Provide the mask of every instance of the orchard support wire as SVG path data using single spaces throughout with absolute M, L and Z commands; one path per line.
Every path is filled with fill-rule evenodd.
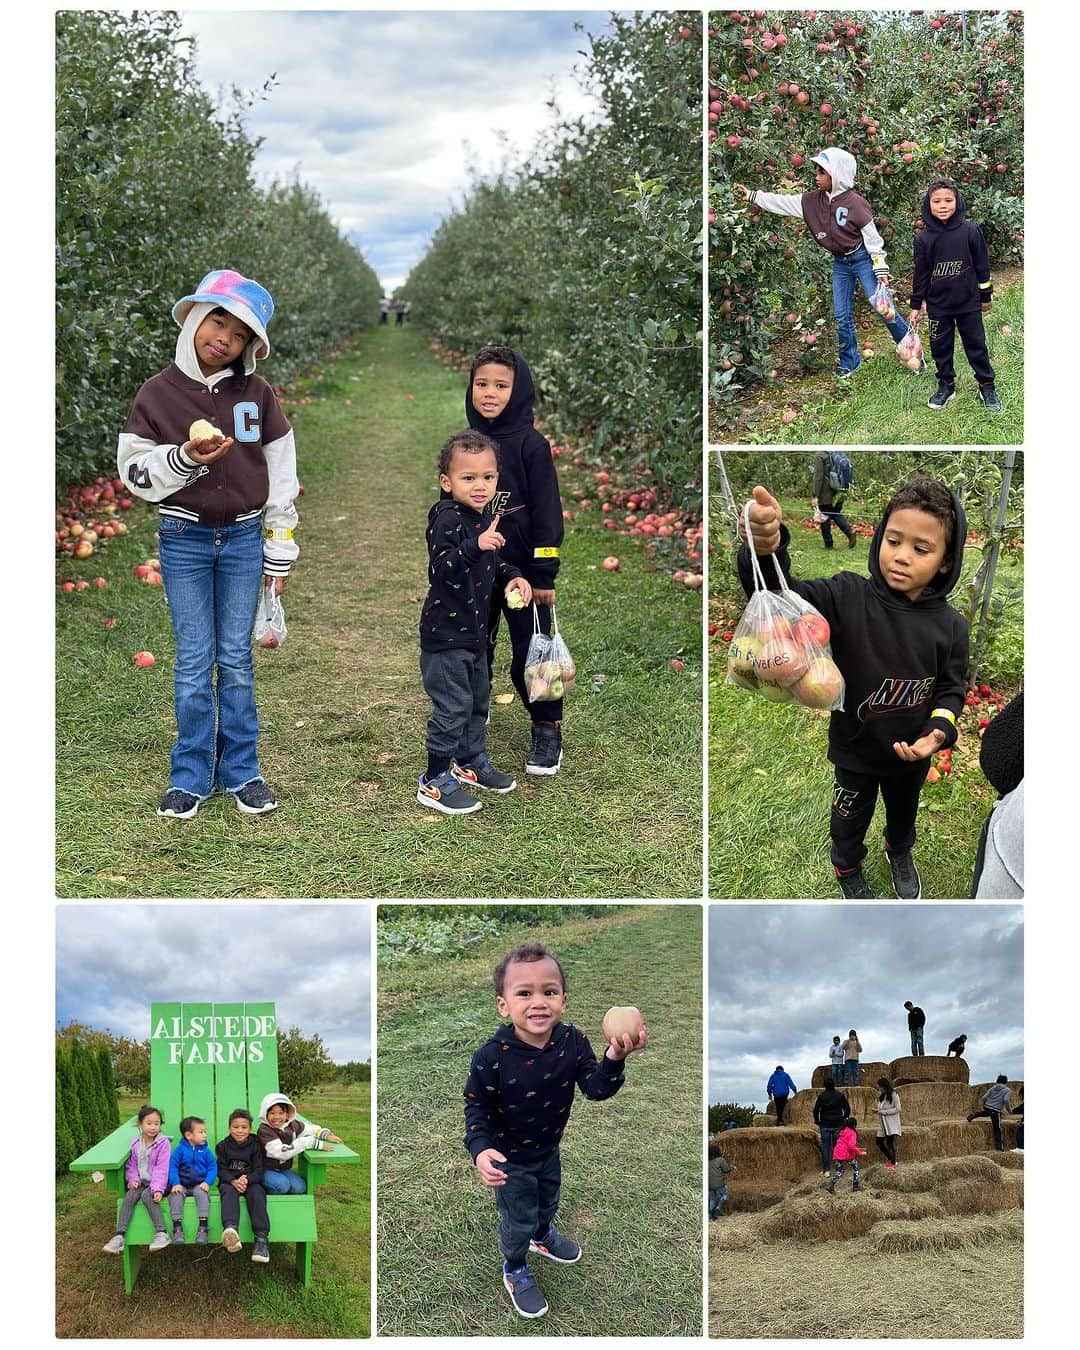
M 738 537 L 737 522 L 739 515 L 739 509 L 736 505 L 727 475 L 722 452 L 716 449 L 715 455 L 720 483 L 721 494 L 724 500 L 725 510 L 724 514 L 729 537 L 733 546 L 738 546 Z
M 988 622 L 994 582 L 1007 513 L 1007 507 L 1011 481 L 1016 459 L 1016 449 L 1010 449 L 1005 452 L 1005 462 L 1003 467 L 993 535 L 982 592 L 976 648 L 969 667 L 968 680 L 969 686 L 976 680 L 985 647 L 988 630 Z

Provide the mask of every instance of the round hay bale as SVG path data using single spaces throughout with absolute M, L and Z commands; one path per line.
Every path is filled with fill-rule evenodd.
M 860 1087 L 856 1088 L 847 1087 L 840 1089 L 847 1098 L 853 1115 L 861 1122 L 872 1117 L 871 1105 L 878 1100 L 881 1091 L 875 1086 Z M 787 1117 L 793 1125 L 813 1125 L 813 1108 L 819 1094 L 814 1090 L 798 1092 L 788 1103 Z
M 1018 1081 L 1010 1080 L 1008 1085 L 1012 1093 L 1014 1107 L 1019 1102 L 1021 1093 L 1024 1085 L 1022 1080 Z M 973 1086 L 973 1090 L 979 1102 L 988 1090 L 997 1084 L 991 1083 L 981 1083 Z
M 969 1068 L 964 1058 L 931 1055 L 921 1056 L 906 1056 L 893 1060 L 889 1066 L 887 1074 L 895 1086 L 911 1083 L 933 1082 L 938 1083 L 969 1083 Z
M 741 1189 L 743 1183 L 780 1185 L 788 1184 L 814 1168 L 820 1169 L 820 1149 L 817 1129 L 811 1128 L 772 1125 L 765 1127 L 752 1127 L 729 1131 L 723 1141 L 723 1155 L 738 1170 L 728 1178 L 729 1192 Z
M 879 1077 L 888 1077 L 890 1068 L 889 1063 L 878 1061 L 860 1061 L 859 1070 L 860 1085 L 868 1084 L 874 1086 Z M 833 1071 L 830 1066 L 824 1065 L 816 1067 L 813 1072 L 811 1085 L 815 1093 L 823 1090 L 825 1076 L 832 1076 Z M 847 1090 L 842 1086 L 840 1090 Z
M 753 1127 L 766 1127 L 773 1124 L 774 1118 L 767 1114 L 756 1113 L 753 1117 L 752 1122 Z
M 902 1127 L 909 1121 L 920 1121 L 953 1117 L 963 1117 L 976 1108 L 973 1090 L 966 1083 L 956 1082 L 911 1082 L 897 1089 L 901 1104 L 901 1121 Z

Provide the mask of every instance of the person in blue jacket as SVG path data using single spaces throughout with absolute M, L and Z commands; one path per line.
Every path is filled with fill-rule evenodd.
M 767 1084 L 767 1092 L 769 1099 L 773 1101 L 775 1106 L 777 1125 L 784 1125 L 784 1114 L 789 1094 L 797 1093 L 797 1087 L 791 1078 L 784 1070 L 782 1065 L 777 1065 Z
M 215 1154 L 207 1145 L 207 1127 L 204 1119 L 189 1115 L 180 1122 L 181 1139 L 171 1153 L 169 1165 L 169 1207 L 173 1225 L 172 1242 L 183 1245 L 182 1213 L 186 1197 L 194 1197 L 198 1219 L 196 1243 L 202 1245 L 207 1244 L 210 1188 L 216 1182 L 218 1169 Z

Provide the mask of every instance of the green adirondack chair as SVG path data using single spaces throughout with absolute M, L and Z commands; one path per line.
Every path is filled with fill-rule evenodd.
M 151 1004 L 151 1081 L 149 1101 L 163 1112 L 163 1131 L 175 1146 L 179 1139 L 178 1122 L 188 1114 L 205 1118 L 210 1148 L 228 1134 L 228 1115 L 239 1106 L 249 1109 L 257 1130 L 259 1104 L 265 1095 L 279 1090 L 275 1006 L 271 1003 L 179 1004 Z M 267 1195 L 271 1243 L 295 1242 L 297 1277 L 305 1288 L 311 1286 L 312 1248 L 317 1239 L 315 1188 L 326 1181 L 327 1167 L 361 1162 L 359 1155 L 342 1143 L 330 1151 L 308 1150 L 293 1164 L 308 1183 L 306 1195 Z M 126 1188 L 124 1167 L 139 1126 L 135 1116 L 74 1161 L 69 1169 L 78 1173 L 104 1173 L 107 1189 L 117 1194 L 117 1216 Z M 128 1228 L 122 1257 L 125 1293 L 132 1293 L 143 1253 L 155 1231 L 144 1206 L 139 1205 Z M 210 1193 L 209 1241 L 221 1241 L 220 1195 L 215 1184 Z M 194 1199 L 185 1199 L 183 1221 L 186 1243 L 194 1241 L 197 1223 Z M 246 1244 L 254 1240 L 245 1202 L 241 1201 L 239 1235 Z M 166 1225 L 171 1230 L 166 1201 L 162 1200 Z

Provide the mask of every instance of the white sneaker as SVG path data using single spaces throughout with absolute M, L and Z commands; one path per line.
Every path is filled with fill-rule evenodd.
M 223 1230 L 221 1241 L 226 1250 L 233 1253 L 242 1250 L 242 1245 L 237 1230 L 230 1227 Z
M 125 1247 L 125 1239 L 123 1234 L 115 1233 L 102 1248 L 103 1251 L 112 1254 L 122 1254 Z
M 171 1240 L 167 1232 L 163 1230 L 158 1230 L 155 1234 L 149 1245 L 148 1249 L 151 1253 L 163 1250 L 171 1245 Z

